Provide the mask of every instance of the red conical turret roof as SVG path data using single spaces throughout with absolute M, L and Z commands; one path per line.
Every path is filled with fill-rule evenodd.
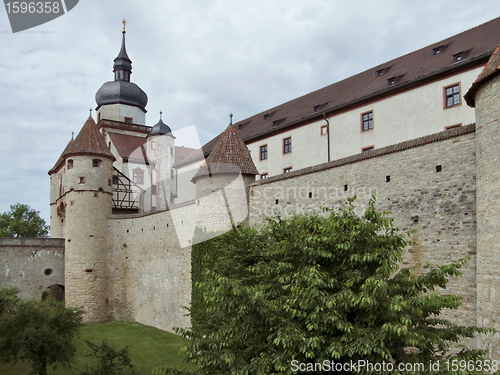
M 193 182 L 198 178 L 205 175 L 224 174 L 240 173 L 242 174 L 257 175 L 258 171 L 253 162 L 247 147 L 238 133 L 235 126 L 230 124 L 227 128 L 221 135 L 218 141 L 203 165 L 199 169 L 192 179 Z
M 97 129 L 96 124 L 92 117 L 89 117 L 76 138 L 67 152 L 66 156 L 82 154 L 91 155 L 97 155 L 109 158 L 115 160 L 114 156 L 107 146 L 104 139 Z

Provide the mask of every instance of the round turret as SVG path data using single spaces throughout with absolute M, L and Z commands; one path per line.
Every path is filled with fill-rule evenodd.
M 108 280 L 106 256 L 107 242 L 107 218 L 112 212 L 112 175 L 114 158 L 106 145 L 93 120 L 90 116 L 64 157 L 64 194 L 60 201 L 65 218 L 64 233 L 66 242 L 65 251 L 65 283 L 66 291 L 65 300 L 67 305 L 83 307 L 85 312 L 84 319 L 86 323 L 102 322 L 108 319 L 108 301 Z

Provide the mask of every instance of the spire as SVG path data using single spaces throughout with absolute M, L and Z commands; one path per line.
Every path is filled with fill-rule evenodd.
M 130 75 L 132 72 L 132 62 L 128 56 L 126 51 L 125 40 L 125 33 L 126 35 L 125 27 L 126 21 L 123 19 L 122 42 L 120 51 L 118 55 L 114 60 L 113 71 L 115 74 L 115 81 L 126 81 L 130 82 Z
M 234 124 L 230 124 L 221 135 L 217 143 L 206 160 L 192 179 L 194 181 L 201 176 L 219 174 L 229 174 L 238 173 L 257 176 L 258 172 L 253 162 L 249 151 L 246 145 L 238 133 Z

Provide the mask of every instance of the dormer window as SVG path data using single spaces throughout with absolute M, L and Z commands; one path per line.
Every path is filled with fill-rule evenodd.
M 242 129 L 243 128 L 247 125 L 248 125 L 250 121 L 248 121 L 244 123 L 238 125 L 238 129 Z
M 377 70 L 375 74 L 377 76 L 375 77 L 380 77 L 387 73 L 388 72 L 390 68 L 385 68 Z
M 437 47 L 433 49 L 433 55 L 439 55 L 443 53 L 448 46 L 449 45 L 444 45 Z
M 470 51 L 463 51 L 453 55 L 454 62 L 459 62 L 465 59 L 468 55 Z
M 264 115 L 264 120 L 266 120 L 272 117 L 276 112 L 277 111 L 269 113 L 268 113 Z
M 314 112 L 318 112 L 322 110 L 328 103 L 327 101 L 326 103 L 320 104 L 313 107 Z
M 284 118 L 277 120 L 273 121 L 273 127 L 274 127 L 278 126 L 282 124 L 286 118 Z
M 393 77 L 388 79 L 388 85 L 391 86 L 395 85 L 396 84 L 400 81 L 403 76 L 404 75 L 400 75 L 400 76 Z

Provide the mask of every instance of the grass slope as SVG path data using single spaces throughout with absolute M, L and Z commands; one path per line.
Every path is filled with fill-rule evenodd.
M 159 367 L 169 367 L 195 369 L 196 366 L 182 363 L 183 356 L 179 354 L 180 347 L 185 343 L 185 339 L 174 334 L 134 322 L 111 322 L 100 324 L 83 326 L 78 337 L 73 340 L 77 350 L 75 357 L 75 364 L 69 369 L 60 367 L 55 370 L 48 368 L 48 375 L 77 375 L 89 365 L 94 365 L 93 358 L 87 356 L 90 352 L 85 340 L 100 344 L 104 340 L 110 343 L 117 349 L 121 349 L 128 345 L 131 359 L 135 368 L 145 375 L 149 375 L 152 369 Z M 19 363 L 12 365 L 0 364 L 0 375 L 24 375 L 29 373 L 31 367 L 27 364 Z

